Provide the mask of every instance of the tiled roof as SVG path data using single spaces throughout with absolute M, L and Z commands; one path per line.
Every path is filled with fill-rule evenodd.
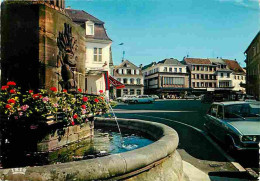
M 94 35 L 87 35 L 86 37 L 90 39 L 107 40 L 112 41 L 108 36 L 104 27 L 104 22 L 103 22 L 95 17 L 82 10 L 66 9 L 65 8 L 66 13 L 70 16 L 73 21 L 74 22 L 81 25 L 83 27 L 85 27 L 85 23 L 86 21 L 90 21 L 94 22 Z
M 127 68 L 139 69 L 139 67 L 138 67 L 129 61 L 128 60 L 124 60 L 122 63 L 115 67 L 116 69 L 121 68 L 126 68 L 126 67 L 127 64 L 128 65 L 130 66 L 128 67 Z
M 161 61 L 160 61 L 156 64 L 161 64 L 159 63 L 170 65 L 184 65 L 182 64 L 178 61 L 179 60 L 172 58 L 168 58 L 170 59 L 165 59 Z
M 220 58 L 207 58 L 212 62 L 210 63 L 217 64 L 225 64 L 223 65 L 227 64 Z
M 98 24 L 103 24 L 105 23 L 95 17 L 82 10 L 69 9 L 65 9 L 66 13 L 71 17 L 74 22 L 82 22 L 91 21 Z
M 88 35 L 85 37 L 90 38 L 102 40 L 108 40 L 112 41 L 108 36 L 104 27 L 103 24 L 95 24 L 94 33 L 94 35 Z
M 165 59 L 158 62 L 159 63 L 153 62 L 143 67 L 142 70 L 146 69 L 153 66 L 154 65 L 160 64 L 169 65 L 183 65 L 181 62 L 176 59 L 172 58 L 167 58 L 169 59 Z
M 211 63 L 212 62 L 208 59 L 196 58 L 184 58 L 184 61 L 188 64 L 206 64 L 210 65 Z
M 245 73 L 243 69 L 236 60 L 233 60 L 223 59 L 226 63 L 229 68 L 230 69 L 234 71 L 234 72 L 238 72 Z

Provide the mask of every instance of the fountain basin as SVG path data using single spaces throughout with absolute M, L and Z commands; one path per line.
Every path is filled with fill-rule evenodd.
M 16 174 L 15 169 L 0 169 L 0 179 L 5 180 L 3 179 L 10 180 L 14 176 L 19 176 L 27 180 L 132 180 L 148 181 L 155 180 L 165 180 L 169 181 L 178 180 L 183 180 L 184 175 L 183 172 L 182 160 L 176 149 L 178 145 L 179 138 L 177 132 L 168 126 L 162 124 L 140 120 L 126 119 L 118 119 L 120 127 L 145 133 L 157 141 L 147 146 L 134 150 L 126 152 L 93 159 L 71 162 L 59 164 L 33 167 L 29 167 L 19 168 L 23 171 Z M 116 127 L 116 123 L 114 119 L 100 118 L 96 118 L 95 125 L 109 127 Z

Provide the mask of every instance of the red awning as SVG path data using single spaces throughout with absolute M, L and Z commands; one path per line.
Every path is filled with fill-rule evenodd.
M 117 88 L 115 89 L 120 89 L 125 87 L 125 85 L 118 81 L 114 78 L 111 76 L 109 76 L 110 84 L 111 85 L 115 87 Z

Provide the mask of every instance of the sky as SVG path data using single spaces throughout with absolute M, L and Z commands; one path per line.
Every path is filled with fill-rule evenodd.
M 146 65 L 155 61 L 157 62 L 166 58 L 175 58 L 181 61 L 184 56 L 199 58 L 213 58 L 220 57 L 228 59 L 236 59 L 244 68 L 244 64 L 245 57 L 244 52 L 260 29 L 260 0 L 66 0 L 66 6 L 71 6 L 72 9 L 80 9 L 85 11 L 105 22 L 105 27 L 109 36 L 113 41 L 112 46 L 113 60 L 116 65 L 120 63 L 123 55 L 123 51 L 125 51 L 125 58 L 138 66 L 141 64 Z

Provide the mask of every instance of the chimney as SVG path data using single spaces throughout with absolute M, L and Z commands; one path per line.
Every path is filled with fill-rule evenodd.
M 143 65 L 141 64 L 140 63 L 139 68 L 142 69 Z

